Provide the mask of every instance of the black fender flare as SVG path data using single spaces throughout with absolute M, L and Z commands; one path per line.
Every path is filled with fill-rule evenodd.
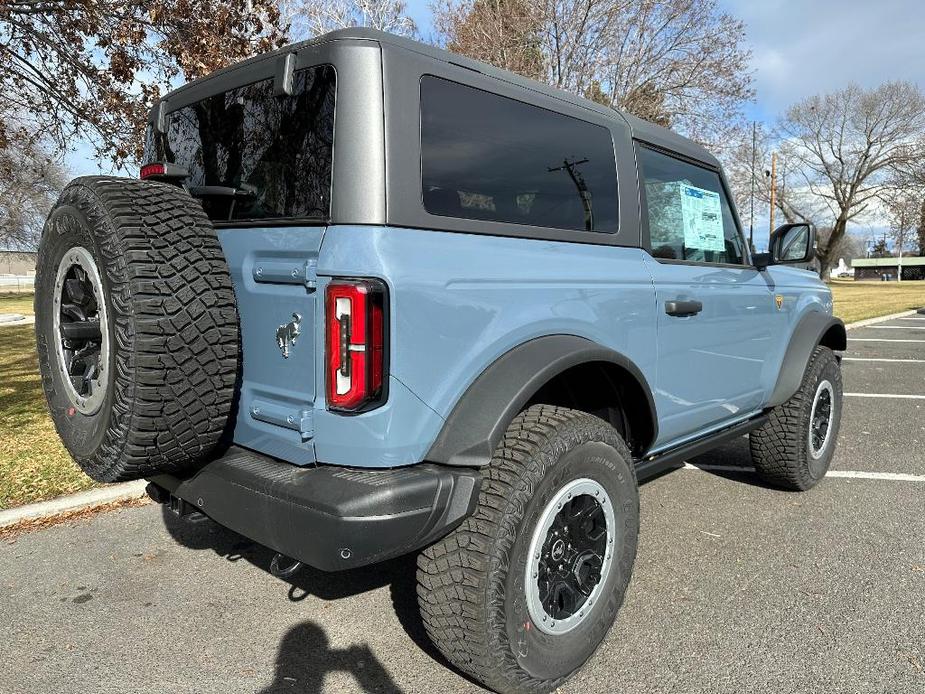
M 799 388 L 814 348 L 825 340 L 827 345 L 833 349 L 841 351 L 846 350 L 847 336 L 844 324 L 840 319 L 818 311 L 809 311 L 798 321 L 784 355 L 777 381 L 767 404 L 773 407 L 787 401 Z
M 509 424 L 544 384 L 557 375 L 574 366 L 592 362 L 609 362 L 626 370 L 638 383 L 645 395 L 652 425 L 651 441 L 642 442 L 647 449 L 657 437 L 657 419 L 653 395 L 644 375 L 634 363 L 622 354 L 582 337 L 561 334 L 535 338 L 512 349 L 490 364 L 465 391 L 448 417 L 426 457 L 428 461 L 451 465 L 478 467 L 487 465 Z

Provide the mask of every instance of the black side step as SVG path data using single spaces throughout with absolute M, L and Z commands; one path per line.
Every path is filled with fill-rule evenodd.
M 690 458 L 697 456 L 733 439 L 740 437 L 765 424 L 768 420 L 768 414 L 762 414 L 753 418 L 714 433 L 644 459 L 638 460 L 636 464 L 636 474 L 639 481 L 652 478 L 683 463 Z

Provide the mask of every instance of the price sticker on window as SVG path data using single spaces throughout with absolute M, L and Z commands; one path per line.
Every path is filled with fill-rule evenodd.
M 681 208 L 684 232 L 684 244 L 686 248 L 721 252 L 725 251 L 725 247 L 721 206 L 719 193 L 689 185 L 684 183 L 679 183 L 679 189 L 681 200 Z

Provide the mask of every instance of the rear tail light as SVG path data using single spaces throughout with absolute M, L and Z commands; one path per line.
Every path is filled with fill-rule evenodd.
M 151 163 L 141 167 L 140 172 L 140 179 L 147 179 L 162 176 L 166 173 L 166 166 L 162 163 Z
M 365 279 L 361 280 L 334 280 L 326 288 L 326 363 L 327 403 L 329 409 L 348 412 L 364 411 L 384 404 L 386 396 L 386 305 L 387 297 L 384 284 L 380 280 Z
M 152 162 L 141 166 L 139 177 L 145 180 L 154 180 L 172 183 L 181 182 L 189 176 L 189 172 L 183 167 L 178 165 L 165 162 Z

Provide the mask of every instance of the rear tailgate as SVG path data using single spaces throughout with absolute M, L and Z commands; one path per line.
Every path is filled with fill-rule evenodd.
M 219 236 L 232 276 L 241 325 L 243 371 L 234 443 L 299 464 L 315 462 L 312 415 L 316 392 L 316 317 L 320 315 L 314 282 L 318 255 L 325 228 L 303 226 L 296 228 L 279 227 L 267 228 L 221 229 Z

